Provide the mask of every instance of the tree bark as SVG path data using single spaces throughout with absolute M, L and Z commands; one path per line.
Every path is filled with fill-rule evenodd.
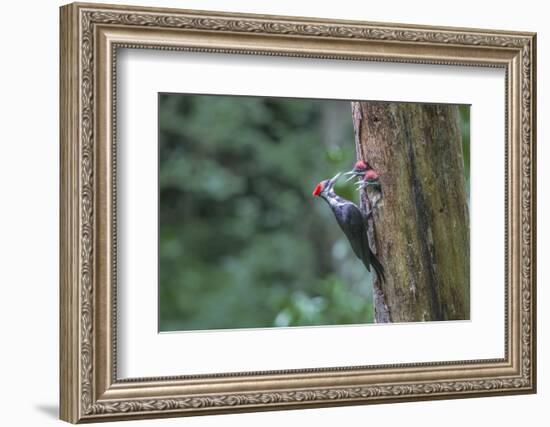
M 366 161 L 378 172 L 382 191 L 381 199 L 375 203 L 372 189 L 361 193 L 361 208 L 364 213 L 372 209 L 372 215 L 368 221 L 370 245 L 385 269 L 386 281 L 382 284 L 376 279 L 374 285 L 375 321 L 380 322 L 398 322 L 470 319 L 470 265 L 469 216 L 465 188 L 464 168 L 458 110 L 458 106 L 367 102 L 352 102 L 352 114 L 356 139 L 357 157 Z

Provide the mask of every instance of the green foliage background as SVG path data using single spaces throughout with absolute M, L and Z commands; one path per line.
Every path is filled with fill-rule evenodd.
M 159 94 L 159 182 L 160 186 L 159 297 L 159 331 L 364 323 L 373 322 L 372 299 L 369 274 L 352 252 L 326 204 L 311 195 L 316 183 L 352 166 L 355 159 L 355 149 L 349 102 L 341 101 L 248 97 Z M 342 179 L 336 189 L 341 196 L 358 202 L 353 186 Z M 462 126 L 469 121 L 469 108 L 461 108 Z

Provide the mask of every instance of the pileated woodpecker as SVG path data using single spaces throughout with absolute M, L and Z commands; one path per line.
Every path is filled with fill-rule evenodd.
M 347 175 L 351 175 L 348 181 L 358 176 L 357 187 L 358 190 L 365 190 L 373 208 L 376 207 L 382 195 L 381 191 L 381 187 L 379 179 L 379 174 L 371 167 L 369 163 L 362 160 L 358 160 L 351 171 L 344 173 Z
M 322 198 L 329 204 L 340 227 L 348 239 L 355 254 L 363 263 L 370 273 L 370 266 L 372 265 L 381 282 L 385 282 L 384 270 L 382 265 L 372 252 L 368 242 L 366 220 L 358 207 L 354 203 L 339 196 L 335 193 L 333 187 L 340 175 L 339 173 L 329 180 L 325 180 L 319 183 L 313 192 L 313 196 L 318 196 Z
M 369 164 L 363 160 L 358 160 L 355 164 L 353 169 L 345 173 L 344 175 L 352 175 L 346 180 L 348 181 L 354 178 L 355 177 L 363 177 L 367 170 L 371 169 Z

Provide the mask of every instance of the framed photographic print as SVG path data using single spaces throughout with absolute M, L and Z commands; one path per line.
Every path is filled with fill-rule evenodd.
M 535 179 L 535 34 L 488 30 L 450 28 L 73 3 L 61 8 L 61 418 L 72 423 L 83 422 L 526 393 L 536 392 L 535 277 L 536 184 Z

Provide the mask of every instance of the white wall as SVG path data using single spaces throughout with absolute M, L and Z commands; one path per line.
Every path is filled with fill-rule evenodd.
M 1 327 L 0 374 L 1 421 L 3 425 L 47 426 L 57 424 L 58 378 L 58 95 L 58 6 L 62 3 L 56 0 L 7 2 L 2 5 L 2 52 L 0 88 L 0 201 L 0 323 Z M 539 395 L 500 397 L 401 404 L 260 413 L 124 423 L 124 426 L 169 425 L 204 426 L 233 425 L 247 426 L 314 425 L 380 425 L 437 426 L 445 419 L 445 427 L 482 425 L 488 423 L 502 426 L 523 425 L 536 426 L 546 424 L 541 418 L 548 415 L 550 378 L 547 367 L 550 353 L 550 337 L 544 336 L 550 322 L 548 280 L 550 269 L 545 261 L 550 253 L 548 222 L 542 220 L 550 215 L 550 193 L 546 191 L 550 170 L 540 167 L 538 176 L 539 316 Z M 550 116 L 550 103 L 546 76 L 550 75 L 550 31 L 543 2 L 533 0 L 484 2 L 467 0 L 452 2 L 389 0 L 381 2 L 280 0 L 275 1 L 219 0 L 153 1 L 133 0 L 133 4 L 202 9 L 440 25 L 538 31 L 538 115 L 539 165 L 550 165 L 550 150 L 543 142 L 548 140 L 550 126 L 540 118 Z

